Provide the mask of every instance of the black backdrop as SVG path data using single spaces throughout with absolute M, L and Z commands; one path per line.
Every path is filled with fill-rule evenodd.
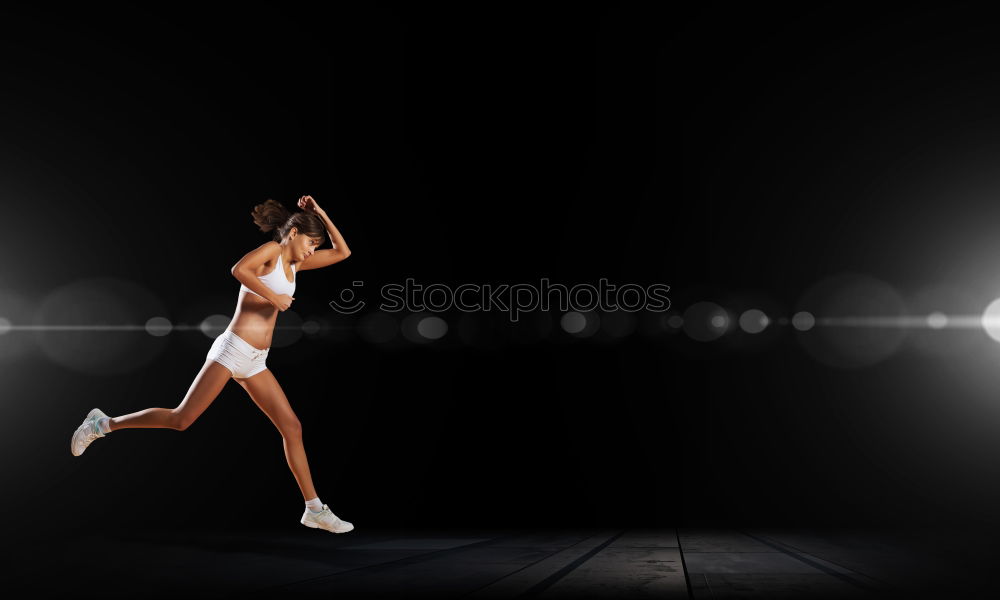
M 988 230 L 991 205 L 984 199 L 934 214 L 939 202 L 884 191 L 947 154 L 952 130 L 984 135 L 994 126 L 996 45 L 987 22 L 967 15 L 843 13 L 827 7 L 796 14 L 725 8 L 663 14 L 622 9 L 442 9 L 372 8 L 315 13 L 287 8 L 222 16 L 137 8 L 117 12 L 5 13 L 0 131 L 4 187 L 3 286 L 34 302 L 76 278 L 107 276 L 137 281 L 159 298 L 172 321 L 196 323 L 209 314 L 232 314 L 239 285 L 228 268 L 268 236 L 255 231 L 248 211 L 269 196 L 288 204 L 309 193 L 326 209 L 354 250 L 347 262 L 300 275 L 293 311 L 303 316 L 330 317 L 329 301 L 356 280 L 372 292 L 384 283 L 564 283 L 668 284 L 675 310 L 704 299 L 725 304 L 747 289 L 768 296 L 785 317 L 806 288 L 830 273 L 865 270 L 897 286 L 935 280 L 953 267 L 924 243 L 948 226 L 949 235 Z M 706 344 L 679 333 L 576 340 L 556 330 L 544 342 L 518 342 L 503 314 L 475 315 L 492 337 L 472 348 L 450 338 L 441 344 L 380 347 L 357 337 L 307 339 L 273 350 L 268 361 L 302 422 L 312 474 L 322 500 L 358 526 L 538 526 L 567 525 L 995 523 L 996 442 L 986 403 L 991 390 L 952 392 L 956 372 L 931 359 L 903 353 L 866 369 L 838 370 L 811 359 L 786 326 L 751 343 L 740 333 Z M 71 458 L 64 447 L 71 431 L 94 405 L 113 415 L 179 404 L 212 341 L 197 330 L 173 332 L 155 361 L 116 375 L 82 374 L 29 351 L 5 361 L 5 403 L 20 423 L 4 442 L 7 507 L 28 507 L 45 498 L 72 498 L 76 525 L 121 524 L 151 509 L 168 524 L 254 521 L 278 527 L 299 515 L 302 500 L 282 454 L 280 435 L 234 382 L 188 431 L 123 430 L 95 443 L 82 458 Z M 980 331 L 976 352 L 993 351 Z

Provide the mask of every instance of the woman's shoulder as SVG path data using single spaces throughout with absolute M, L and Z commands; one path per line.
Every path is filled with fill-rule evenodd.
M 263 252 L 267 257 L 269 262 L 277 258 L 281 251 L 281 244 L 273 240 L 264 243 L 256 250 Z
M 245 258 L 250 257 L 254 259 L 253 261 L 258 269 L 269 265 L 273 265 L 281 251 L 281 245 L 277 242 L 272 240 L 264 243 L 248 253 Z

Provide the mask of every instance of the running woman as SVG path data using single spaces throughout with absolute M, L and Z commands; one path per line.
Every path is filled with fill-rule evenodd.
M 132 428 L 166 428 L 185 431 L 216 398 L 230 378 L 235 379 L 280 431 L 288 464 L 302 492 L 306 507 L 300 522 L 309 527 L 340 533 L 351 531 L 354 525 L 339 518 L 319 499 L 313 484 L 303 443 L 301 425 L 276 379 L 266 364 L 278 311 L 286 311 L 294 300 L 297 272 L 329 266 L 347 258 L 352 253 L 337 228 L 310 195 L 298 199 L 299 212 L 292 214 L 282 204 L 271 199 L 256 206 L 252 212 L 255 224 L 264 232 L 274 231 L 274 239 L 249 252 L 232 267 L 231 273 L 241 284 L 235 315 L 225 331 L 216 338 L 207 354 L 205 362 L 180 404 L 175 409 L 151 408 L 117 417 L 109 417 L 98 408 L 92 410 L 71 437 L 72 456 L 80 456 L 93 441 L 119 429 Z M 333 249 L 318 250 L 325 234 L 329 236 Z

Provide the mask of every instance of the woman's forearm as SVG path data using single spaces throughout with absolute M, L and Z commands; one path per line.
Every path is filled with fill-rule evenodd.
M 318 210 L 317 215 L 323 220 L 334 249 L 347 254 L 351 252 L 343 237 L 325 212 L 326 211 Z

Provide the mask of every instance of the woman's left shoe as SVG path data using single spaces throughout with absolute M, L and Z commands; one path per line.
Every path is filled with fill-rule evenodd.
M 354 525 L 337 517 L 329 508 L 327 504 L 323 504 L 320 512 L 314 513 L 307 507 L 303 516 L 300 522 L 304 525 L 313 528 L 319 528 L 336 533 L 345 533 L 354 529 Z

